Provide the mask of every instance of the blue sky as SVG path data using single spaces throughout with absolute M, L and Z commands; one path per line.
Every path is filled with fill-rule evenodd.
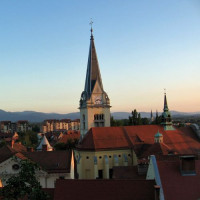
M 0 0 L 0 7 L 0 85 L 0 109 L 8 111 L 17 111 L 32 110 L 36 111 L 65 113 L 78 111 L 79 99 L 84 86 L 89 48 L 90 30 L 89 23 L 91 17 L 93 21 L 94 36 L 104 88 L 110 98 L 112 107 L 111 111 L 126 111 L 131 112 L 135 107 L 138 111 L 163 110 L 163 88 L 167 89 L 168 104 L 171 110 L 186 111 L 200 111 L 200 2 L 196 0 L 170 0 L 166 1 L 148 0 L 137 1 L 131 0 L 86 0 L 82 1 L 54 0 Z

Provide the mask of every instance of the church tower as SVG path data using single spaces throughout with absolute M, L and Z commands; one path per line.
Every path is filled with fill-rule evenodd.
M 161 123 L 164 127 L 165 130 L 174 130 L 173 126 L 172 125 L 171 114 L 168 107 L 166 93 L 165 91 L 164 98 L 164 106 L 162 116 L 162 123 Z
M 109 127 L 110 125 L 110 101 L 108 96 L 104 90 L 103 87 L 97 56 L 95 47 L 93 34 L 93 30 L 91 27 L 91 33 L 90 44 L 88 60 L 86 76 L 85 85 L 84 91 L 82 92 L 80 100 L 80 106 L 79 108 L 80 110 L 81 134 L 82 139 L 84 136 L 91 127 Z

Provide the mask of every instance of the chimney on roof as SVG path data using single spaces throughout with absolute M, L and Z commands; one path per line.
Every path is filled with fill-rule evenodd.
M 27 151 L 29 152 L 33 152 L 34 151 L 33 147 L 27 147 Z
M 154 185 L 155 195 L 155 200 L 160 200 L 160 186 L 158 185 Z
M 139 175 L 143 175 L 147 174 L 148 167 L 149 165 L 148 160 L 144 159 L 139 161 L 138 160 L 137 170 L 138 168 L 138 173 Z
M 47 151 L 47 144 L 43 144 L 42 147 L 42 151 Z
M 189 155 L 187 156 L 180 156 L 180 169 L 181 175 L 186 176 L 196 175 L 195 162 L 196 157 L 193 155 Z
M 200 160 L 200 151 L 198 151 L 197 156 L 197 160 Z
M 11 144 L 12 149 L 14 146 L 15 141 L 12 139 Z

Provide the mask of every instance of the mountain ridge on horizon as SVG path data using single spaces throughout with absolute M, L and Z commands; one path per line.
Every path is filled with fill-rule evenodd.
M 10 121 L 14 122 L 20 120 L 27 120 L 31 122 L 41 122 L 47 119 L 61 119 L 68 118 L 73 120 L 81 117 L 79 112 L 75 112 L 63 114 L 57 113 L 48 113 L 33 111 L 27 111 L 13 112 L 5 111 L 1 109 L 0 110 L 0 121 Z M 173 117 L 190 116 L 200 115 L 200 112 L 185 112 L 173 111 L 172 109 L 171 113 Z M 115 119 L 128 119 L 128 118 L 131 114 L 131 112 L 112 112 L 111 114 L 114 118 Z M 141 117 L 145 117 L 150 118 L 150 112 L 139 112 L 141 115 Z M 159 116 L 161 113 L 162 112 L 158 112 Z M 155 116 L 155 112 L 153 112 L 154 117 Z

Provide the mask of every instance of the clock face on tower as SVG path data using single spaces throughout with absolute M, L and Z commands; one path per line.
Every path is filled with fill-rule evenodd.
M 94 101 L 95 104 L 102 104 L 102 97 L 100 96 L 95 96 Z

